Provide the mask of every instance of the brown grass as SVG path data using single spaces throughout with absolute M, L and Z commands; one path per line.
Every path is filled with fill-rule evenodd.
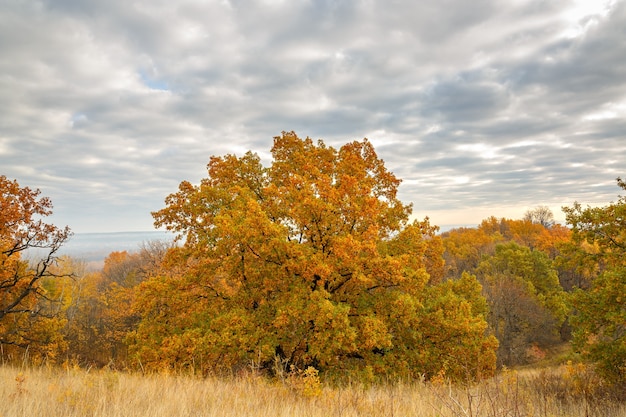
M 86 371 L 78 369 L 38 368 L 21 368 L 5 366 L 0 367 L 0 417 L 33 416 L 63 417 L 82 416 L 114 417 L 129 416 L 171 417 L 180 416 L 256 416 L 322 417 L 339 416 L 413 416 L 417 417 L 480 416 L 594 416 L 611 417 L 626 416 L 626 405 L 607 394 L 584 392 L 590 388 L 573 382 L 582 369 L 562 368 L 549 372 L 542 371 L 506 372 L 491 380 L 469 387 L 451 386 L 442 379 L 429 383 L 420 382 L 371 387 L 355 386 L 337 388 L 321 385 L 316 373 L 304 372 L 274 382 L 252 374 L 229 378 L 198 378 L 189 376 L 128 374 L 111 371 Z

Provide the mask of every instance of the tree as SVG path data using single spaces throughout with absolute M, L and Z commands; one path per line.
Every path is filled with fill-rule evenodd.
M 152 241 L 143 244 L 138 253 L 113 252 L 108 255 L 101 271 L 78 274 L 68 289 L 72 296 L 72 300 L 66 312 L 67 320 L 63 333 L 69 345 L 68 357 L 84 366 L 110 366 L 125 367 L 128 363 L 126 338 L 137 328 L 139 316 L 133 307 L 137 286 L 158 271 L 167 252 L 172 246 L 170 242 Z
M 485 291 L 490 308 L 489 322 L 500 344 L 498 354 L 500 364 L 513 365 L 525 362 L 527 350 L 533 346 L 546 347 L 559 341 L 558 331 L 566 316 L 567 310 L 564 293 L 559 283 L 558 276 L 549 259 L 543 252 L 530 250 L 513 242 L 497 245 L 495 255 L 484 258 L 477 271 Z
M 459 278 L 463 272 L 474 272 L 483 258 L 488 255 L 493 255 L 495 248 L 494 237 L 489 235 L 481 228 L 457 228 L 449 231 L 443 234 L 443 244 L 445 248 L 444 256 L 447 276 L 450 278 Z
M 396 196 L 400 180 L 387 170 L 369 141 L 347 143 L 338 150 L 310 139 L 299 139 L 294 132 L 274 138 L 272 166 L 264 167 L 257 155 L 249 152 L 242 156 L 211 157 L 207 177 L 197 186 L 182 181 L 178 192 L 166 197 L 166 208 L 154 213 L 156 227 L 163 226 L 185 237 L 185 245 L 171 250 L 164 264 L 170 269 L 140 284 L 136 308 L 142 315 L 131 349 L 144 367 L 192 368 L 204 372 L 248 366 L 253 361 L 269 371 L 276 363 L 303 369 L 311 365 L 328 374 L 373 377 L 431 375 L 445 369 L 456 377 L 475 376 L 493 371 L 495 340 L 485 334 L 486 325 L 475 278 L 467 277 L 461 284 L 437 283 L 443 278 L 442 243 L 428 221 L 409 223 L 410 206 L 399 201 Z M 443 308 L 454 303 L 454 309 Z
M 616 202 L 603 207 L 583 207 L 577 203 L 570 207 L 563 208 L 567 221 L 572 227 L 572 240 L 580 245 L 577 255 L 580 265 L 594 264 L 594 276 L 591 280 L 591 287 L 587 290 L 580 289 L 574 293 L 573 305 L 576 311 L 572 320 L 575 346 L 589 359 L 596 362 L 603 375 L 611 381 L 626 385 L 626 197 L 620 196 Z M 626 184 L 621 178 L 617 178 L 617 185 L 626 191 Z
M 538 237 L 534 242 L 537 249 L 545 253 L 551 259 L 556 259 L 560 254 L 563 249 L 563 247 L 570 243 L 571 239 L 571 230 L 565 226 L 558 224 L 556 224 L 551 227 L 543 229 Z
M 11 181 L 4 176 L 0 176 L 0 344 L 24 349 L 29 347 L 33 350 L 49 342 L 41 328 L 45 319 L 51 319 L 55 312 L 43 306 L 43 300 L 51 301 L 48 293 L 42 284 L 43 280 L 67 274 L 55 272 L 52 267 L 56 261 L 58 251 L 71 234 L 68 226 L 62 229 L 44 222 L 42 218 L 52 214 L 52 204 L 49 198 L 40 197 L 40 191 L 24 187 L 20 187 L 16 180 Z M 44 254 L 39 260 L 30 264 L 22 256 L 28 249 L 35 249 Z
M 537 244 L 546 228 L 542 224 L 536 223 L 526 220 L 513 220 L 503 219 L 501 220 L 507 224 L 508 234 L 506 238 L 511 240 L 520 245 L 527 247 L 532 250 L 536 248 Z
M 552 212 L 549 207 L 541 205 L 543 206 L 537 206 L 536 208 L 527 210 L 524 216 L 524 220 L 541 225 L 548 229 L 555 225 L 554 216 Z
M 442 234 L 445 251 L 444 256 L 446 261 L 447 275 L 451 277 L 459 277 L 463 271 L 474 272 L 482 259 L 486 256 L 494 254 L 496 245 L 500 243 L 513 242 L 532 250 L 539 249 L 553 260 L 558 256 L 563 245 L 569 242 L 570 233 L 569 229 L 560 225 L 554 225 L 549 228 L 528 219 L 520 220 L 515 220 L 503 218 L 498 219 L 492 216 L 482 221 L 478 228 L 462 228 L 454 229 Z

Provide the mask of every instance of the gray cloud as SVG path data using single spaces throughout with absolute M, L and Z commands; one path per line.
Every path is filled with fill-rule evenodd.
M 7 1 L 0 12 L 0 109 L 0 173 L 19 180 L 21 184 L 39 188 L 54 200 L 56 221 L 80 231 L 150 230 L 150 211 L 162 208 L 163 200 L 184 179 L 196 182 L 204 176 L 209 156 L 255 150 L 267 161 L 273 137 L 286 129 L 336 145 L 368 136 L 389 168 L 404 180 L 399 196 L 413 204 L 416 216 L 430 215 L 435 223 L 474 224 L 486 215 L 521 216 L 527 208 L 546 203 L 555 210 L 574 201 L 599 205 L 614 199 L 617 192 L 614 181 L 626 165 L 623 137 L 626 131 L 626 1 L 595 2 L 570 1 L 546 2 L 532 0 L 508 4 L 487 0 L 472 2 L 345 1 L 215 0 L 205 2 L 56 0 L 35 2 Z

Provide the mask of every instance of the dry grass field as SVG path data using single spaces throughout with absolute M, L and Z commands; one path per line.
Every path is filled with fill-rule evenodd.
M 353 386 L 337 388 L 321 384 L 316 373 L 304 373 L 273 381 L 251 374 L 228 378 L 198 378 L 189 376 L 128 374 L 111 371 L 87 371 L 78 369 L 42 368 L 21 368 L 4 365 L 0 367 L 0 417 L 36 416 L 57 417 L 87 416 L 110 417 L 134 416 L 141 417 L 208 416 L 232 417 L 237 416 L 273 417 L 388 416 L 442 417 L 453 416 L 587 416 L 620 417 L 626 416 L 626 404 L 611 399 L 606 393 L 600 394 L 591 385 L 595 382 L 572 367 L 547 373 L 543 371 L 505 372 L 496 378 L 471 387 L 453 387 L 442 381 L 430 383 L 416 382 L 373 387 Z

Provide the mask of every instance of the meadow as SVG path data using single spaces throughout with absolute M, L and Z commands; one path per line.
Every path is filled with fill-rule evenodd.
M 315 417 L 344 416 L 413 416 L 418 417 L 495 416 L 587 416 L 618 417 L 626 415 L 626 404 L 618 399 L 619 395 L 597 381 L 585 366 L 566 365 L 548 370 L 503 371 L 494 378 L 471 386 L 450 384 L 443 379 L 427 382 L 421 381 L 372 386 L 357 384 L 335 387 L 322 383 L 316 373 L 300 373 L 272 380 L 251 372 L 231 377 L 200 377 L 166 374 L 144 375 L 105 370 L 86 370 L 69 367 L 19 367 L 4 365 L 0 367 L 0 417 L 35 416 L 62 417 L 83 416 L 113 417 L 130 416 L 170 417 L 177 416 L 257 416 L 300 416 Z

